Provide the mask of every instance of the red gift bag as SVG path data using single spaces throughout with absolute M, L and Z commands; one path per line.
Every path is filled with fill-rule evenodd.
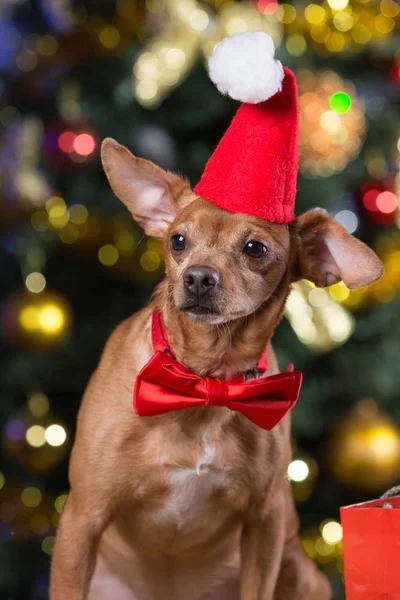
M 381 499 L 341 508 L 341 519 L 343 530 L 344 574 L 345 576 L 346 600 L 400 600 L 400 495 L 393 497 L 386 497 Z

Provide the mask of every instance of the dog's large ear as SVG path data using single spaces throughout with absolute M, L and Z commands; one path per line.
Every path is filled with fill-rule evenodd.
M 102 163 L 111 187 L 118 198 L 127 206 L 134 218 L 149 236 L 162 238 L 169 225 L 175 218 L 177 211 L 192 200 L 195 196 L 188 183 L 177 175 L 168 172 L 155 165 L 150 161 L 136 157 L 126 148 L 110 138 L 106 138 L 102 143 L 101 152 Z
M 381 277 L 384 269 L 381 261 L 373 251 L 363 243 L 349 234 L 339 223 L 322 211 L 315 210 L 306 213 L 296 219 L 290 226 L 296 243 L 297 254 L 293 274 L 293 280 L 308 279 L 320 287 L 329 286 L 342 280 L 350 289 L 361 287 L 373 282 Z

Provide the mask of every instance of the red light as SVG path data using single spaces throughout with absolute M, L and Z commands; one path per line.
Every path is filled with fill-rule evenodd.
M 271 15 L 275 13 L 277 11 L 278 7 L 278 1 L 276 0 L 258 0 L 257 5 L 259 11 L 266 15 Z
M 87 156 L 91 154 L 94 150 L 96 145 L 94 138 L 89 134 L 79 134 L 75 139 L 73 144 L 73 148 L 77 154 L 83 156 Z
M 61 150 L 66 153 L 72 151 L 76 137 L 75 133 L 70 131 L 66 131 L 59 136 L 58 141 L 58 145 Z
M 392 79 L 395 83 L 400 84 L 400 64 L 394 64 L 391 70 L 391 73 Z
M 365 207 L 368 211 L 373 212 L 378 210 L 377 201 L 378 196 L 382 193 L 378 190 L 374 189 L 369 189 L 363 196 L 362 200 Z
M 387 214 L 391 214 L 396 211 L 398 207 L 398 203 L 397 196 L 392 192 L 386 191 L 379 193 L 379 194 L 376 200 L 376 205 L 378 210 L 382 213 Z

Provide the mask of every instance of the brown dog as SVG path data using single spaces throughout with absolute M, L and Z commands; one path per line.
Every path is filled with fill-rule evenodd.
M 274 329 L 280 320 L 291 281 L 305 277 L 321 287 L 342 280 L 351 288 L 366 285 L 382 275 L 382 264 L 375 254 L 322 211 L 307 212 L 289 226 L 270 223 L 244 214 L 231 214 L 198 197 L 184 180 L 132 155 L 113 140 L 106 139 L 102 148 L 103 164 L 112 187 L 148 235 L 163 238 L 167 277 L 157 290 L 150 305 L 119 325 L 108 341 L 98 368 L 89 383 L 81 408 L 70 467 L 71 490 L 60 523 L 52 566 L 50 600 L 327 600 L 332 597 L 328 583 L 304 552 L 298 533 L 298 521 L 286 474 L 291 455 L 289 415 L 271 431 L 262 430 L 238 413 L 216 406 L 191 408 L 153 417 L 138 417 L 131 408 L 135 377 L 153 354 L 150 328 L 153 309 L 161 311 L 176 357 L 199 375 L 225 380 L 252 367 L 267 348 L 270 375 L 279 372 L 271 344 Z

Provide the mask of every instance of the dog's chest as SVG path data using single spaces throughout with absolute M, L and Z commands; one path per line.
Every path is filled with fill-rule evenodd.
M 168 527 L 173 526 L 182 534 L 190 534 L 206 527 L 213 529 L 221 524 L 233 510 L 237 510 L 246 500 L 247 493 L 241 477 L 239 468 L 235 468 L 234 459 L 229 453 L 229 448 L 224 444 L 223 437 L 210 429 L 203 433 L 197 445 L 199 451 L 186 460 L 185 466 L 181 466 L 176 458 L 176 448 L 171 448 L 169 453 L 165 448 L 159 455 L 158 460 L 163 464 L 165 473 L 165 493 L 158 508 L 154 513 L 154 518 L 159 525 Z M 187 448 L 187 457 L 190 456 L 190 444 Z M 185 445 L 181 450 L 185 457 Z

